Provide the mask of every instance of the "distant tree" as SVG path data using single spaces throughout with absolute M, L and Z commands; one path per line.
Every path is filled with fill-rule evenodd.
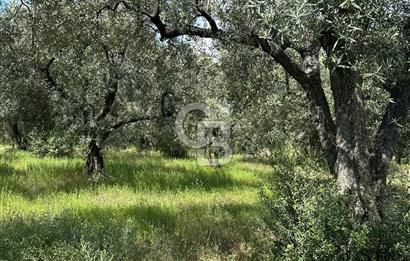
M 22 121 L 25 127 L 30 122 L 36 123 L 35 127 L 28 129 L 23 133 L 32 135 L 33 147 L 52 147 L 38 149 L 41 151 L 54 150 L 53 142 L 58 142 L 60 147 L 70 144 L 74 146 L 86 143 L 85 172 L 96 177 L 103 176 L 104 164 L 102 150 L 113 133 L 130 124 L 161 118 L 159 102 L 156 97 L 161 95 L 162 91 L 151 87 L 155 86 L 151 81 L 158 48 L 158 43 L 146 37 L 150 30 L 138 17 L 130 16 L 130 12 L 121 5 L 108 6 L 102 1 L 84 1 L 80 2 L 64 1 L 23 1 L 11 4 L 6 13 L 8 25 L 17 33 L 9 33 L 7 25 L 1 27 L 9 37 L 3 41 L 9 41 L 9 48 L 0 54 L 6 56 L 0 66 L 7 71 L 2 82 L 4 88 L 1 94 L 5 102 L 10 102 L 13 107 L 4 108 L 4 119 L 9 121 L 15 142 L 23 143 L 22 133 L 19 128 Z M 39 111 L 43 111 L 51 118 L 49 122 L 45 123 L 46 116 Z M 28 111 L 28 117 L 23 119 Z
M 18 8 L 12 7 L 9 9 L 3 9 L 0 13 L 0 43 L 2 47 L 0 54 L 0 90 L 0 100 L 2 104 L 0 108 L 0 120 L 4 123 L 6 131 L 14 146 L 19 149 L 28 149 L 30 142 L 28 135 L 33 129 L 48 129 L 50 124 L 50 104 L 48 101 L 48 92 L 41 85 L 36 73 L 37 68 L 37 52 L 34 39 L 34 30 L 30 22 L 34 20 L 31 15 L 26 18 L 29 20 L 19 20 L 18 17 L 22 11 Z

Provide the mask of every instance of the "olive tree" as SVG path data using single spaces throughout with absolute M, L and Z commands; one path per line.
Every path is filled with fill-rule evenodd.
M 8 70 L 3 82 L 8 89 L 1 93 L 7 101 L 18 103 L 15 108 L 26 108 L 23 98 L 30 100 L 31 104 L 40 108 L 43 102 L 51 106 L 45 111 L 52 119 L 54 133 L 45 133 L 41 130 L 36 130 L 35 143 L 42 143 L 50 137 L 65 137 L 63 143 L 70 143 L 74 146 L 85 143 L 85 172 L 98 178 L 104 174 L 104 163 L 102 150 L 113 133 L 128 125 L 161 118 L 160 107 L 157 97 L 162 96 L 162 89 L 154 84 L 153 71 L 158 60 L 160 44 L 147 36 L 150 32 L 148 27 L 139 17 L 131 16 L 129 11 L 121 5 L 108 6 L 102 1 L 83 1 L 79 2 L 67 1 L 23 1 L 12 4 L 7 13 L 12 17 L 9 21 L 20 25 L 25 31 L 20 35 L 15 34 L 11 35 L 10 45 L 20 43 L 24 47 L 16 51 L 10 47 L 4 55 L 8 55 L 7 63 L 2 63 L 1 67 Z M 43 122 L 32 119 L 41 126 Z M 45 97 L 38 97 L 42 92 Z M 27 71 L 22 68 L 32 68 Z M 8 29 L 2 25 L 2 29 Z
M 400 123 L 405 119 L 408 109 L 410 91 L 407 87 L 409 80 L 408 73 L 408 3 L 404 1 L 347 1 L 194 1 L 190 4 L 183 1 L 161 1 L 157 4 L 147 3 L 142 12 L 156 28 L 161 38 L 165 40 L 186 36 L 217 39 L 222 42 L 228 42 L 259 49 L 277 62 L 300 86 L 306 94 L 309 104 L 312 119 L 331 173 L 337 181 L 342 192 L 351 197 L 351 206 L 353 215 L 380 217 L 389 163 L 392 157 L 393 149 L 398 137 Z M 376 67 L 383 69 L 379 73 L 387 77 L 385 84 L 379 83 L 372 87 L 390 93 L 390 98 L 385 101 L 386 105 L 384 115 L 376 135 L 368 134 L 366 112 L 361 88 L 366 81 L 365 74 L 377 74 L 373 71 L 365 71 Z M 330 76 L 331 103 L 326 96 L 319 56 L 322 50 L 325 54 L 326 60 L 325 66 Z M 397 51 L 395 59 L 387 59 L 383 56 L 385 49 Z M 374 47 L 387 46 L 375 53 Z M 198 21 L 198 17 L 207 22 L 208 26 Z M 388 72 L 394 62 L 397 68 Z

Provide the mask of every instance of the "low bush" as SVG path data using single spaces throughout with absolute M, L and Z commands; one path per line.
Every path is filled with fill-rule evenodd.
M 316 162 L 305 158 L 301 160 L 299 155 L 292 158 L 283 156 L 275 159 L 274 166 L 274 173 L 271 179 L 270 185 L 265 187 L 261 193 L 264 204 L 268 211 L 266 221 L 272 235 L 272 258 L 279 260 L 368 260 L 376 259 L 383 260 L 410 260 L 410 202 L 405 187 L 406 182 L 396 182 L 399 178 L 395 176 L 389 187 L 387 200 L 385 206 L 385 217 L 381 224 L 362 223 L 356 222 L 349 217 L 347 208 L 346 199 L 339 194 L 334 180 L 328 176 Z
M 75 139 L 70 133 L 63 134 L 58 132 L 52 132 L 45 134 L 39 133 L 33 130 L 29 135 L 29 148 L 31 152 L 38 156 L 67 157 L 73 156 L 76 144 Z

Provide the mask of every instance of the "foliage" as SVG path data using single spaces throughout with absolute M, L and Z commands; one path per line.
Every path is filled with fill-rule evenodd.
M 246 49 L 238 49 L 236 50 L 224 50 L 221 54 L 221 66 L 223 70 L 223 81 L 227 92 L 226 98 L 232 109 L 232 115 L 230 121 L 232 125 L 232 138 L 236 151 L 248 153 L 254 155 L 264 149 L 276 150 L 284 147 L 289 143 L 303 145 L 307 148 L 317 146 L 318 141 L 314 134 L 314 128 L 309 119 L 306 97 L 293 80 L 281 68 L 265 55 L 258 51 Z
M 396 183 L 399 179 L 393 178 L 394 185 L 389 187 L 390 194 L 385 206 L 385 218 L 381 224 L 361 223 L 351 219 L 345 198 L 339 193 L 335 182 L 324 173 L 321 167 L 312 160 L 301 155 L 291 156 L 288 151 L 274 160 L 275 167 L 270 183 L 265 188 L 262 193 L 264 204 L 269 210 L 269 214 L 266 219 L 274 238 L 272 244 L 272 253 L 276 260 L 295 260 L 295 255 L 301 260 L 373 260 L 376 248 L 380 248 L 382 256 L 377 257 L 383 260 L 407 260 L 409 256 L 410 221 L 409 217 L 410 211 L 409 199 L 405 185 L 408 181 L 408 176 L 403 176 L 407 182 Z
M 74 135 L 68 135 L 67 133 L 61 134 L 56 133 L 54 128 L 53 132 L 49 132 L 45 134 L 40 132 L 39 134 L 33 131 L 29 134 L 30 144 L 30 150 L 36 155 L 41 157 L 46 155 L 54 157 L 68 157 L 73 156 L 76 144 L 74 143 L 75 141 Z

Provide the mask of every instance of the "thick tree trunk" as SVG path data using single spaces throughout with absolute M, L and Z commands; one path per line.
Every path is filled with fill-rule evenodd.
M 379 211 L 382 215 L 382 205 L 384 201 L 387 178 L 389 170 L 389 166 L 393 156 L 394 148 L 398 142 L 399 138 L 399 130 L 400 126 L 406 119 L 408 113 L 410 102 L 410 90 L 407 88 L 410 83 L 410 79 L 401 79 L 388 88 L 391 94 L 391 98 L 387 106 L 380 126 L 374 141 L 374 153 L 371 159 L 372 175 L 372 179 Z
M 333 176 L 335 176 L 335 166 L 337 154 L 335 143 L 336 137 L 336 129 L 330 110 L 328 101 L 322 87 L 322 83 L 319 58 L 320 46 L 315 47 L 306 48 L 306 49 L 301 52 L 304 63 L 305 72 L 309 78 L 307 83 L 308 87 L 303 87 L 306 93 L 309 103 L 312 119 L 318 135 L 320 143 L 328 164 L 329 169 Z
M 97 144 L 95 140 L 92 140 L 88 145 L 87 150 L 86 163 L 86 167 L 85 171 L 87 175 L 97 178 L 104 176 L 104 162 L 100 147 Z
M 336 137 L 337 157 L 335 166 L 335 170 L 338 185 L 342 193 L 349 198 L 349 206 L 351 210 L 351 214 L 357 219 L 364 219 L 379 220 L 373 188 L 371 178 L 370 158 L 369 147 L 369 137 L 366 128 L 366 116 L 363 101 L 360 92 L 361 77 L 359 73 L 349 68 L 338 68 L 331 68 L 331 86 L 334 97 L 337 133 Z
M 13 146 L 20 150 L 27 150 L 27 144 L 19 128 L 18 123 L 14 121 L 10 121 L 9 123 L 8 121 L 8 132 L 11 139 L 13 143 Z
M 351 69 L 341 68 L 335 68 L 331 73 L 331 84 L 334 97 L 336 121 L 337 130 L 336 139 L 336 144 L 338 153 L 335 167 L 337 176 L 338 183 L 342 191 L 348 191 L 358 187 L 361 181 L 365 181 L 369 176 L 369 142 L 366 127 L 366 120 L 364 107 L 358 86 L 361 80 L 359 74 Z
M 330 29 L 323 32 L 320 41 L 329 58 L 328 67 L 330 74 L 331 88 L 333 96 L 336 122 L 336 144 L 337 156 L 335 166 L 335 173 L 340 191 L 350 199 L 350 207 L 354 216 L 360 218 L 368 214 L 372 215 L 375 210 L 374 196 L 371 187 L 371 172 L 370 168 L 369 137 L 366 128 L 366 115 L 364 106 L 360 91 L 360 86 L 362 81 L 360 73 L 350 67 L 355 62 L 355 58 L 352 53 L 347 51 L 343 41 L 338 38 L 337 34 Z M 334 64 L 330 59 L 335 56 L 341 58 L 340 64 Z

